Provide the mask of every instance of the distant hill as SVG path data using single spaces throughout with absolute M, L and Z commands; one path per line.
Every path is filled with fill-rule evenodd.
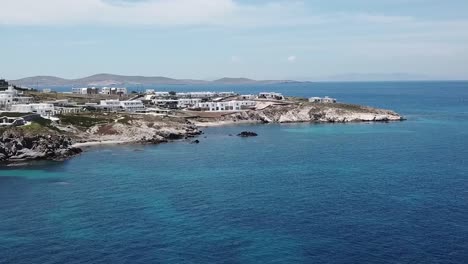
M 44 86 L 115 86 L 138 85 L 178 85 L 201 84 L 235 84 L 239 85 L 246 84 L 269 84 L 294 82 L 295 81 L 283 80 L 261 80 L 261 81 L 244 78 L 224 78 L 212 81 L 185 79 L 176 79 L 165 77 L 128 76 L 108 74 L 97 74 L 88 77 L 77 79 L 65 79 L 52 76 L 39 76 L 31 77 L 15 80 L 11 80 L 10 82 L 17 85 L 26 86 L 37 86 L 35 85 Z
M 327 81 L 343 81 L 347 82 L 360 81 L 418 81 L 431 80 L 431 77 L 423 75 L 414 74 L 406 73 L 388 73 L 390 74 L 384 73 L 350 73 L 348 74 L 344 74 L 331 76 L 326 78 Z

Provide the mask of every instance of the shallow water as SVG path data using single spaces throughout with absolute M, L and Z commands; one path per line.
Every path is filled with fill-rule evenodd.
M 127 145 L 92 148 L 82 155 L 64 163 L 48 162 L 25 168 L 1 168 L 0 176 L 0 263 L 465 263 L 468 258 L 468 141 L 468 82 L 362 83 L 271 86 L 268 90 L 277 90 L 297 96 L 330 95 L 342 101 L 386 107 L 404 114 L 409 121 L 392 123 L 254 125 L 207 128 L 198 145 L 182 142 L 152 146 Z M 244 138 L 228 136 L 244 130 L 256 131 L 260 137 Z M 254 92 L 265 87 L 242 87 L 243 92 Z

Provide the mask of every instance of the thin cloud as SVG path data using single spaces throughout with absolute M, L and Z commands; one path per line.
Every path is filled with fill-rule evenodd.
M 296 56 L 292 55 L 288 57 L 287 60 L 288 62 L 292 63 L 296 62 L 297 58 Z
M 232 64 L 233 63 L 240 63 L 241 62 L 241 58 L 237 56 L 231 56 L 230 60 Z
M 30 26 L 41 25 L 118 25 L 187 26 L 199 25 L 212 26 L 245 27 L 292 26 L 302 26 L 321 25 L 331 23 L 345 23 L 349 21 L 380 23 L 405 22 L 413 21 L 411 17 L 359 14 L 325 14 L 319 15 L 311 14 L 303 1 L 295 1 L 273 0 L 259 4 L 248 4 L 235 0 L 40 0 L 2 0 L 1 7 L 0 25 L 26 25 Z
M 234 12 L 238 7 L 236 3 L 232 0 L 160 0 L 134 1 L 113 1 L 91 0 L 2 0 L 2 16 L 0 16 L 0 24 L 27 25 L 84 24 L 94 24 L 141 25 L 181 25 L 210 24 L 219 19 Z

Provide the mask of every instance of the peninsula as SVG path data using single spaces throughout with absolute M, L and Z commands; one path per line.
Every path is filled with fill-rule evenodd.
M 94 88 L 96 87 L 76 88 L 67 93 L 57 93 L 46 89 L 42 92 L 23 90 L 19 90 L 12 86 L 7 86 L 0 94 L 0 161 L 7 162 L 41 159 L 63 160 L 82 152 L 83 147 L 102 144 L 129 143 L 142 143 L 157 144 L 177 140 L 188 140 L 201 134 L 201 127 L 221 125 L 251 123 L 282 123 L 305 122 L 339 123 L 352 122 L 379 122 L 400 121 L 404 118 L 393 111 L 337 102 L 335 98 L 323 97 L 301 98 L 287 97 L 279 93 L 271 92 L 243 95 L 232 92 L 197 92 L 183 93 L 155 91 L 151 89 L 139 94 L 127 94 L 126 88 L 110 87 Z

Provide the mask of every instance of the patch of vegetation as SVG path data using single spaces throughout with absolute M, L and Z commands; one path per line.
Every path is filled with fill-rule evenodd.
M 370 110 L 369 108 L 358 105 L 350 104 L 332 104 L 335 106 L 344 110 L 360 112 L 370 112 Z
M 1 112 L 0 115 L 0 117 L 4 116 L 9 117 L 21 117 L 26 115 L 28 115 L 24 113 L 8 112 Z
M 88 128 L 101 124 L 109 122 L 109 120 L 105 118 L 101 117 L 82 115 L 61 115 L 59 116 L 61 124 L 66 125 L 70 125 Z
M 29 125 L 26 125 L 18 128 L 26 133 L 35 134 L 46 134 L 50 132 L 49 128 L 40 124 L 41 123 L 33 122 Z
M 286 97 L 286 99 L 290 101 L 301 102 L 308 102 L 308 99 L 307 98 L 299 97 Z

